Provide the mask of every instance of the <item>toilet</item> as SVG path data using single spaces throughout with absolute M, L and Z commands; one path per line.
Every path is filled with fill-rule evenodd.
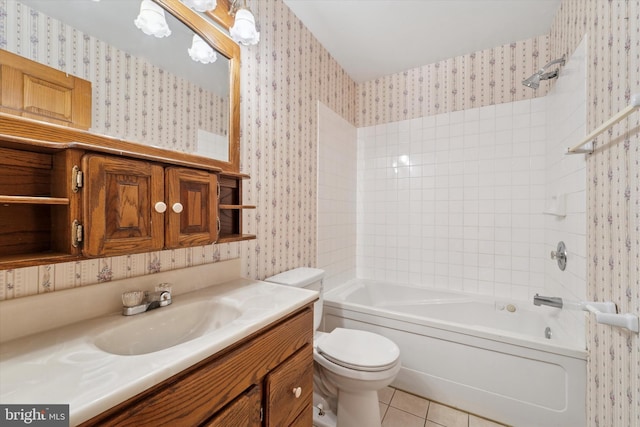
M 318 331 L 322 319 L 323 305 L 323 284 L 324 270 L 313 268 L 301 267 L 269 277 L 265 281 L 284 285 L 300 287 L 319 291 L 319 299 L 314 305 L 314 427 L 379 427 L 381 424 L 377 391 L 392 383 L 401 368 L 399 349 L 395 343 L 387 338 L 371 332 L 351 329 L 337 328 L 328 333 Z

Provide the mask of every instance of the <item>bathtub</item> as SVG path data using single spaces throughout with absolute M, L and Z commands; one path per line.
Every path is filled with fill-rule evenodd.
M 507 424 L 520 427 L 585 426 L 586 354 L 583 337 L 565 333 L 557 315 L 560 310 L 534 306 L 530 303 L 491 300 L 479 296 L 419 287 L 406 286 L 369 280 L 356 279 L 324 294 L 324 330 L 330 331 L 336 327 L 354 328 L 378 333 L 395 341 L 401 351 L 402 369 L 392 386 L 453 407 Z

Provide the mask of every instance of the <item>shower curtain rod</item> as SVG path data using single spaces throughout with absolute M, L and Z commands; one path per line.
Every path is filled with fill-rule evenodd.
M 593 150 L 583 149 L 581 147 L 595 139 L 595 137 L 602 133 L 618 122 L 624 119 L 640 107 L 640 93 L 632 95 L 630 104 L 596 129 L 588 135 L 578 144 L 568 149 L 566 154 L 579 154 L 584 153 L 589 154 L 593 152 Z

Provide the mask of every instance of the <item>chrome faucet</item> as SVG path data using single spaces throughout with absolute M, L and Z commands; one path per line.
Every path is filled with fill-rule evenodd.
M 563 308 L 563 302 L 562 298 L 558 297 L 554 297 L 540 296 L 536 294 L 533 299 L 533 304 L 537 306 L 545 305 L 557 308 Z
M 148 292 L 136 291 L 126 292 L 122 294 L 123 304 L 123 315 L 128 316 L 143 313 L 157 308 L 166 306 L 171 304 L 172 302 L 171 292 L 167 290 L 160 290 L 162 291 Z

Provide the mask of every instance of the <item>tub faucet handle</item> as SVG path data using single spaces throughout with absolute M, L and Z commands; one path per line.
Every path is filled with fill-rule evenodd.
M 557 246 L 556 250 L 551 252 L 551 259 L 557 260 L 558 267 L 563 271 L 566 269 L 567 261 L 567 253 L 566 246 L 564 242 L 560 241 Z

